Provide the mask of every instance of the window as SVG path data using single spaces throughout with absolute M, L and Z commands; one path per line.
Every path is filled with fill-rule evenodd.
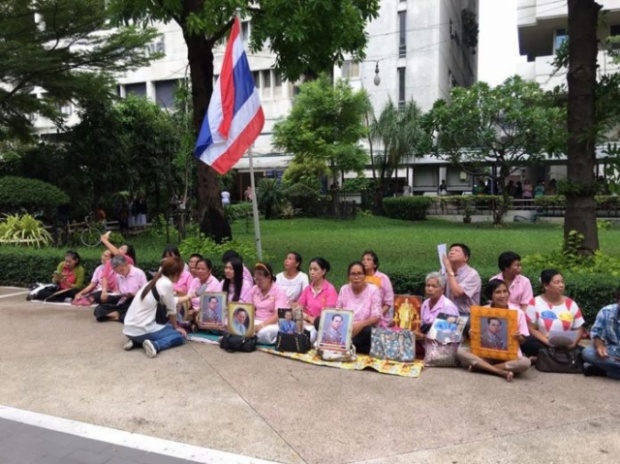
M 360 78 L 360 66 L 359 62 L 348 60 L 343 63 L 342 68 L 342 77 L 347 79 L 356 78 Z
M 260 81 L 260 73 L 257 71 L 253 71 L 252 74 L 255 84 L 256 88 L 260 89 L 261 88 Z
M 274 82 L 273 95 L 274 99 L 282 96 L 282 79 L 280 74 L 276 71 L 274 71 Z
M 556 52 L 568 38 L 567 30 L 563 29 L 558 29 L 555 31 L 554 44 L 554 52 Z
M 404 108 L 406 99 L 405 94 L 405 72 L 406 68 L 402 67 L 403 68 L 398 68 L 398 104 L 399 108 Z
M 261 71 L 262 79 L 262 90 L 261 94 L 263 98 L 270 98 L 272 97 L 271 90 L 271 70 L 263 70 L 265 71 Z
M 125 87 L 127 96 L 130 95 L 142 96 L 145 97 L 146 95 L 146 83 L 137 83 L 135 84 L 127 84 Z
M 178 80 L 164 80 L 160 81 L 155 81 L 155 87 L 156 101 L 160 108 L 171 109 L 175 109 L 175 94 L 178 84 Z
M 246 42 L 249 40 L 250 36 L 250 29 L 251 31 L 250 24 L 250 20 L 241 22 L 241 35 L 242 41 Z
M 608 43 L 610 47 L 612 50 L 616 50 L 620 49 L 620 25 L 611 25 L 610 28 L 610 34 L 608 38 Z
M 65 102 L 63 103 L 59 103 L 57 107 L 58 107 L 59 112 L 64 116 L 70 116 L 72 113 L 72 104 L 69 102 Z
M 406 57 L 406 11 L 402 11 L 398 13 L 399 21 L 399 57 Z

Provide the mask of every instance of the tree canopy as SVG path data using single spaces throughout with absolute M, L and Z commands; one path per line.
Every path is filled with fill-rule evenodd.
M 566 111 L 560 106 L 534 82 L 526 81 L 517 76 L 508 79 L 502 84 L 493 88 L 481 81 L 469 88 L 453 87 L 448 101 L 440 100 L 436 102 L 428 116 L 428 131 L 434 134 L 434 155 L 452 162 L 471 174 L 476 174 L 485 166 L 499 167 L 497 174 L 492 176 L 503 186 L 506 179 L 515 168 L 542 161 L 545 157 L 556 155 L 564 150 L 566 137 L 565 121 Z M 494 221 L 500 222 L 505 210 L 500 210 Z M 508 199 L 507 189 L 503 189 L 506 204 Z
M 61 125 L 63 121 L 60 112 L 60 107 L 70 101 L 108 89 L 112 81 L 112 74 L 129 70 L 148 64 L 153 57 L 146 53 L 145 46 L 156 37 L 157 33 L 153 28 L 142 29 L 130 26 L 114 28 L 105 9 L 105 2 L 101 0 L 41 0 L 33 1 L 11 0 L 0 0 L 0 81 L 6 85 L 0 86 L 0 139 L 16 136 L 26 138 L 31 134 L 30 114 L 39 114 Z M 35 91 L 42 93 L 43 98 L 36 98 Z
M 322 164 L 328 168 L 334 179 L 338 174 L 351 171 L 360 172 L 365 168 L 367 156 L 359 142 L 368 133 L 364 121 L 364 115 L 371 107 L 365 90 L 355 92 L 345 80 L 338 80 L 334 86 L 327 76 L 323 75 L 316 80 L 307 82 L 301 86 L 291 111 L 286 119 L 277 123 L 274 127 L 274 141 L 276 146 L 293 154 L 295 164 Z

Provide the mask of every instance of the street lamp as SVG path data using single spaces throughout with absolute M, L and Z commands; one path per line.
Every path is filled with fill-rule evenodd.
M 375 71 L 375 75 L 373 81 L 375 85 L 375 86 L 379 86 L 381 82 L 381 79 L 379 74 L 379 70 L 378 61 L 376 63 Z

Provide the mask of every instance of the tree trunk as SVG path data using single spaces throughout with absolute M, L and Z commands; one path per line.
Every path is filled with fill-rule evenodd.
M 192 86 L 192 96 L 195 134 L 198 134 L 207 111 L 209 102 L 213 91 L 213 77 L 214 73 L 213 60 L 213 44 L 202 35 L 191 36 L 184 32 L 186 44 L 187 44 Z M 202 233 L 219 243 L 232 237 L 231 229 L 225 215 L 221 200 L 216 172 L 209 166 L 198 160 L 198 213 L 201 220 L 200 229 Z
M 495 205 L 495 208 L 493 212 L 493 224 L 497 226 L 503 225 L 503 219 L 508 210 L 510 202 L 510 197 L 505 184 L 506 180 L 510 174 L 510 164 L 501 163 L 499 174 L 497 177 L 497 185 L 501 188 L 502 194 L 501 192 L 502 199 L 500 203 Z M 491 192 L 497 196 L 497 192 Z
M 596 205 L 595 201 L 596 185 L 594 171 L 596 161 L 595 152 L 595 127 L 596 123 L 595 100 L 597 53 L 597 36 L 598 14 L 601 6 L 593 0 L 568 0 L 569 61 L 567 78 L 568 84 L 568 128 L 567 167 L 566 212 L 564 226 L 564 239 L 565 247 L 570 232 L 574 230 L 583 236 L 583 242 L 579 253 L 585 255 L 592 255 L 599 247 L 596 220 Z

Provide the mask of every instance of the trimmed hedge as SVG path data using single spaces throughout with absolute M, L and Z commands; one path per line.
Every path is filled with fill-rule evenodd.
M 418 196 L 413 196 L 409 197 L 401 197 L 383 198 L 383 207 L 387 216 L 391 218 L 405 220 L 425 220 L 428 209 L 432 203 L 432 199 L 430 197 Z
M 15 210 L 20 208 L 24 208 L 29 211 L 33 211 L 41 209 L 54 209 L 69 202 L 69 197 L 59 188 L 51 184 L 36 179 L 32 179 L 10 176 L 5 176 L 0 179 L 0 208 L 7 210 Z

